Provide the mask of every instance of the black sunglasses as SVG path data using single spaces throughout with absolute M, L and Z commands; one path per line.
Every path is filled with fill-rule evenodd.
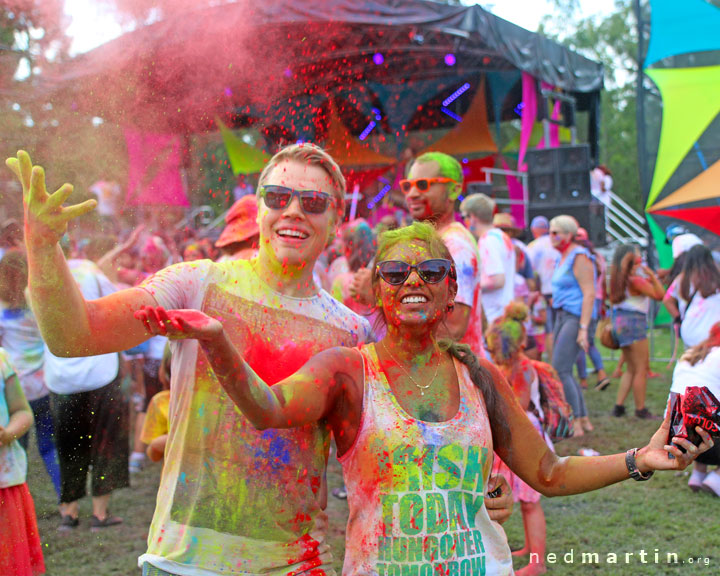
M 429 259 L 416 265 L 412 265 L 402 261 L 394 260 L 390 260 L 382 261 L 376 264 L 376 270 L 378 275 L 388 284 L 396 286 L 404 283 L 414 269 L 421 279 L 428 284 L 435 284 L 441 282 L 449 274 L 452 279 L 457 279 L 454 265 L 450 260 L 444 259 Z
M 281 210 L 286 208 L 291 202 L 293 197 L 298 197 L 303 211 L 310 214 L 321 214 L 325 212 L 330 204 L 334 204 L 334 198 L 329 194 L 324 192 L 312 190 L 297 190 L 277 185 L 263 185 L 261 195 L 268 207 L 275 210 Z

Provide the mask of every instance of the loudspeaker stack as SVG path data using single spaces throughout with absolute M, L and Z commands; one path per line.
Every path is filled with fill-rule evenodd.
M 529 198 L 529 216 L 530 220 L 536 216 L 541 215 L 551 219 L 557 215 L 566 214 L 574 217 L 588 232 L 590 240 L 595 245 L 602 245 L 606 243 L 604 206 L 592 197 L 590 190 L 590 157 L 588 144 L 555 148 L 529 150 L 527 154 Z

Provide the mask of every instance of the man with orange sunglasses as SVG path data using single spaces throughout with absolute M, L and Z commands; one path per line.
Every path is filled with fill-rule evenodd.
M 446 321 L 448 335 L 454 339 L 468 344 L 477 356 L 484 357 L 482 338 L 481 300 L 479 256 L 476 240 L 468 229 L 455 219 L 455 201 L 462 190 L 463 176 L 461 164 L 453 157 L 440 152 L 431 152 L 420 155 L 410 166 L 407 179 L 400 182 L 410 214 L 417 220 L 433 222 L 452 256 L 457 270 L 458 289 L 453 308 Z

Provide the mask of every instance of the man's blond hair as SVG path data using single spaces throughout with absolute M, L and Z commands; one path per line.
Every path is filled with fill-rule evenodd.
M 345 211 L 346 182 L 339 166 L 327 152 L 317 145 L 310 143 L 289 145 L 277 152 L 269 161 L 259 176 L 257 194 L 260 195 L 261 189 L 274 168 L 283 161 L 294 161 L 313 166 L 318 166 L 328 174 L 333 185 L 333 194 L 336 200 L 337 211 L 341 218 Z
M 468 196 L 461 202 L 460 209 L 462 213 L 472 215 L 480 221 L 486 224 L 492 224 L 496 205 L 492 199 L 483 193 L 476 193 Z
M 577 221 L 574 217 L 567 215 L 559 215 L 550 220 L 550 227 L 554 226 L 559 229 L 562 233 L 570 233 L 574 240 L 578 232 L 579 226 Z

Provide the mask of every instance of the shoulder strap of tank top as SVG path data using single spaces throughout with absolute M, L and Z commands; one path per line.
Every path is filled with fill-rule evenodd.
M 453 358 L 453 360 L 458 378 L 461 399 L 464 397 L 468 403 L 475 402 L 481 407 L 485 408 L 485 401 L 481 390 L 477 387 L 473 381 L 468 368 L 465 364 L 458 359 Z

